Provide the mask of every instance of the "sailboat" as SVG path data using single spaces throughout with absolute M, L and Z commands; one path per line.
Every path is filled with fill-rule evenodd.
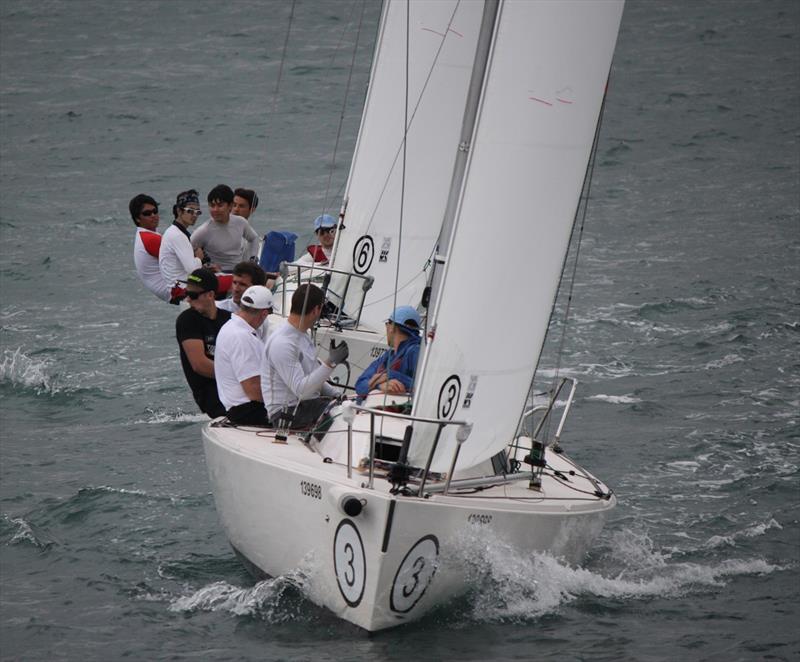
M 370 394 L 363 403 L 342 402 L 325 434 L 313 435 L 228 426 L 221 418 L 203 427 L 204 448 L 217 510 L 232 547 L 254 574 L 274 576 L 301 572 L 307 597 L 363 629 L 375 631 L 412 621 L 470 588 L 459 552 L 466 534 L 525 553 L 547 552 L 574 564 L 581 561 L 617 501 L 609 487 L 562 452 L 558 442 L 576 389 L 573 383 L 558 423 L 554 409 L 565 380 L 543 406 L 529 407 L 528 395 L 546 333 L 593 144 L 622 13 L 622 2 L 509 0 L 416 2 L 390 0 L 384 5 L 368 95 L 345 202 L 347 230 L 338 237 L 330 285 L 337 290 L 344 311 L 356 305 L 358 318 L 384 320 L 393 303 L 410 303 L 426 309 L 425 336 L 413 395 Z M 393 143 L 379 141 L 381 95 L 399 79 L 382 81 L 392 66 L 413 67 L 415 48 L 437 36 L 429 77 L 408 81 L 410 103 L 402 104 L 403 155 Z M 444 184 L 440 171 L 414 179 L 417 167 L 424 168 L 425 141 L 412 139 L 413 129 L 431 131 L 438 121 L 457 122 L 447 138 L 451 154 Z M 428 123 L 423 105 L 429 89 L 451 100 L 443 91 L 448 74 L 457 73 L 458 109 Z M 371 298 L 349 285 L 355 276 L 372 277 Z M 389 178 L 378 166 L 401 161 L 406 165 Z M 529 436 L 518 434 L 529 416 L 538 422 Z M 553 439 L 542 436 L 550 423 L 557 428 Z M 383 186 L 368 185 L 373 172 Z

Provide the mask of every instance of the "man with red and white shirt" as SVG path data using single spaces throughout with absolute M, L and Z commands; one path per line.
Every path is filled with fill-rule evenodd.
M 159 217 L 158 204 L 152 197 L 145 194 L 138 194 L 129 202 L 129 211 L 134 223 L 137 227 L 134 242 L 134 262 L 137 274 L 146 288 L 163 301 L 169 301 L 171 286 L 165 281 L 160 272 L 159 265 L 159 253 L 162 237 L 156 230 L 159 223 Z
M 321 265 L 327 265 L 330 260 L 334 243 L 337 226 L 337 220 L 332 216 L 328 214 L 322 214 L 315 219 L 314 224 L 314 231 L 319 241 L 319 244 L 309 245 L 307 249 L 307 253 L 298 258 L 294 263 L 310 266 L 314 264 Z

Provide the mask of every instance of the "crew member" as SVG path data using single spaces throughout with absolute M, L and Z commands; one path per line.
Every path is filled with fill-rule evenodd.
M 327 362 L 318 361 L 315 347 L 308 332 L 320 318 L 324 301 L 323 290 L 312 284 L 305 283 L 300 285 L 292 296 L 290 312 L 286 323 L 270 335 L 265 346 L 265 352 L 262 360 L 261 381 L 263 400 L 270 419 L 275 423 L 282 410 L 290 417 L 289 426 L 294 429 L 308 429 L 317 421 L 334 396 L 339 395 L 339 390 L 325 383 L 336 365 L 346 360 L 349 352 L 346 341 L 330 349 Z
M 419 335 L 420 317 L 416 309 L 411 306 L 398 306 L 386 322 L 386 335 L 389 348 L 370 364 L 358 379 L 355 386 L 359 400 L 363 399 L 370 391 L 377 390 L 389 394 L 400 394 L 412 392 L 421 339 Z
M 300 257 L 294 262 L 304 265 L 327 265 L 331 259 L 333 246 L 335 241 L 337 226 L 337 222 L 335 218 L 328 214 L 324 214 L 315 218 L 314 225 L 314 231 L 317 237 L 319 243 L 307 246 L 307 253 Z
M 186 294 L 190 307 L 178 316 L 176 322 L 176 334 L 179 345 L 181 362 L 185 377 L 192 391 L 193 396 L 200 410 L 213 418 L 225 415 L 225 409 L 219 400 L 215 379 L 214 362 L 216 339 L 221 328 L 231 317 L 230 312 L 218 309 L 215 300 L 218 283 L 217 278 L 211 270 L 201 268 L 193 271 L 186 280 Z
M 259 200 L 254 190 L 242 188 L 234 189 L 234 195 L 232 209 L 233 214 L 243 217 L 249 221 L 251 215 L 257 207 Z
M 171 288 L 161 275 L 159 268 L 159 253 L 162 237 L 157 231 L 159 220 L 158 204 L 151 196 L 144 194 L 138 194 L 129 202 L 129 211 L 134 223 L 137 227 L 134 242 L 134 262 L 138 277 L 147 289 L 160 299 L 164 301 L 169 301 Z
M 258 236 L 245 218 L 231 213 L 235 193 L 230 187 L 220 184 L 212 189 L 207 197 L 211 219 L 198 228 L 191 237 L 192 245 L 196 248 L 202 248 L 210 261 L 219 265 L 221 271 L 230 272 L 238 262 L 243 260 L 258 261 Z M 243 240 L 246 244 L 243 250 Z
M 264 406 L 261 388 L 260 365 L 265 346 L 258 334 L 258 330 L 272 311 L 273 301 L 272 293 L 263 285 L 255 285 L 247 289 L 242 295 L 239 309 L 221 329 L 217 337 L 215 354 L 213 363 L 219 399 L 226 410 L 226 417 L 234 424 L 269 426 L 269 420 Z
M 197 190 L 191 189 L 178 194 L 173 210 L 174 219 L 173 223 L 165 232 L 162 239 L 159 255 L 159 268 L 163 279 L 172 289 L 171 303 L 178 303 L 184 296 L 183 289 L 180 284 L 186 281 L 188 276 L 193 270 L 201 268 L 203 254 L 202 250 L 193 248 L 191 242 L 188 228 L 194 225 L 201 213 Z

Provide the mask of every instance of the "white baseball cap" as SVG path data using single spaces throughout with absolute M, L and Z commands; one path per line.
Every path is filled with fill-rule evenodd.
M 261 285 L 255 285 L 250 287 L 242 294 L 241 301 L 241 305 L 246 307 L 260 310 L 273 308 L 273 294 L 269 289 Z

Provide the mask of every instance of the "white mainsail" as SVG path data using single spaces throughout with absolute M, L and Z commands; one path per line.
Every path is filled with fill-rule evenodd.
M 348 181 L 345 227 L 338 235 L 333 267 L 375 277 L 375 283 L 366 298 L 360 321 L 379 330 L 392 309 L 399 258 L 397 304 L 417 305 L 426 284 L 425 267 L 438 237 L 458 146 L 458 138 L 484 2 L 449 0 L 409 3 L 405 0 L 392 0 L 385 3 L 359 136 Z M 407 168 L 403 192 L 403 146 L 406 100 L 406 66 L 408 70 L 408 133 L 406 149 Z M 352 311 L 360 297 L 360 288 L 351 286 L 344 310 Z M 332 279 L 331 290 L 343 292 L 343 277 Z M 401 199 L 404 203 L 401 247 L 400 234 Z M 406 33 L 409 41 L 406 59 Z
M 414 416 L 468 420 L 474 426 L 460 452 L 458 466 L 464 469 L 479 464 L 505 448 L 515 434 L 546 331 L 592 145 L 622 13 L 623 0 L 551 1 L 507 0 L 500 5 L 469 157 L 444 268 L 429 324 L 435 335 L 428 343 L 418 372 Z M 416 425 L 409 452 L 410 463 L 424 466 L 435 434 L 432 426 Z M 443 431 L 431 467 L 432 471 L 448 471 L 457 441 L 451 425 Z

